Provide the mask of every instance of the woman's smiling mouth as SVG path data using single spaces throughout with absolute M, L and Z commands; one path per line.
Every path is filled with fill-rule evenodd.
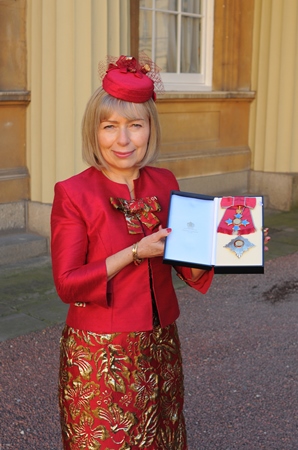
M 118 157 L 119 158 L 125 158 L 131 156 L 134 152 L 134 150 L 127 152 L 121 152 L 113 151 L 114 155 Z

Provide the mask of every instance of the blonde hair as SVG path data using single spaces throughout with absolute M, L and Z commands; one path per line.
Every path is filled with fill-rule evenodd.
M 146 116 L 149 118 L 150 130 L 147 151 L 143 159 L 139 165 L 140 169 L 156 160 L 158 156 L 161 136 L 159 119 L 156 107 L 153 98 L 144 103 L 135 103 L 123 101 L 111 96 L 100 87 L 93 94 L 87 104 L 82 122 L 82 147 L 83 159 L 90 165 L 98 169 L 106 168 L 106 164 L 99 147 L 97 137 L 99 124 L 110 117 L 115 110 L 122 116 L 131 121 L 137 117 Z

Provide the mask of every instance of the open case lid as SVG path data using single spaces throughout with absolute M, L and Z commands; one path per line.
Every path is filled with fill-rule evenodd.
M 216 273 L 264 273 L 263 197 L 243 196 L 216 197 L 172 190 L 169 209 L 168 226 L 172 231 L 166 240 L 164 255 L 164 263 L 189 267 L 195 267 L 210 270 L 213 266 Z

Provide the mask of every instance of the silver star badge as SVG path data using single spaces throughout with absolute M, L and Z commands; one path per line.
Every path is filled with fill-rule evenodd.
M 235 253 L 238 258 L 240 258 L 244 252 L 249 250 L 250 248 L 256 246 L 253 244 L 247 239 L 241 236 L 238 236 L 227 244 L 225 247 L 228 248 Z

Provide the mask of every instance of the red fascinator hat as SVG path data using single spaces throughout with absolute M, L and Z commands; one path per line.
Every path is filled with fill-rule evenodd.
M 139 61 L 132 57 L 121 55 L 118 59 L 114 58 L 110 58 L 107 70 L 103 71 L 103 65 L 99 63 L 99 75 L 102 79 L 102 86 L 105 91 L 112 96 L 121 100 L 136 103 L 143 103 L 147 101 L 151 98 L 156 99 L 156 92 L 163 92 L 163 86 L 158 68 L 148 57 L 144 56 Z

